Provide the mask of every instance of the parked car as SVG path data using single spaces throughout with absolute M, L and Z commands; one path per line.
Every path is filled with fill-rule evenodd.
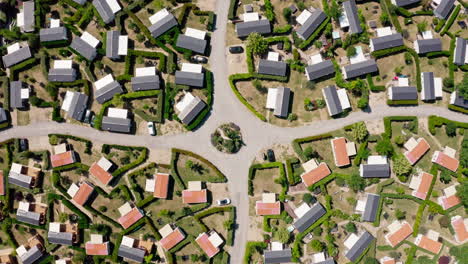
M 229 47 L 229 52 L 233 54 L 235 54 L 242 53 L 243 51 L 243 47 L 239 46 L 231 46 L 233 47 Z
M 23 138 L 19 140 L 20 150 L 20 152 L 27 151 L 28 149 L 28 140 L 24 138 Z
M 275 162 L 275 156 L 273 150 L 269 149 L 267 151 L 267 155 L 269 162 Z
M 83 122 L 86 123 L 88 123 L 89 124 L 93 115 L 93 112 L 92 111 L 88 109 L 89 110 L 86 110 Z
M 93 114 L 90 122 L 90 126 L 92 127 L 95 127 L 95 122 L 96 116 L 94 115 Z
M 217 205 L 221 206 L 224 205 L 228 205 L 232 202 L 231 201 L 229 198 L 223 198 L 225 199 L 217 200 Z
M 193 62 L 199 63 L 203 63 L 203 64 L 208 62 L 208 59 L 205 57 L 198 55 L 194 55 L 196 56 L 192 56 L 192 58 L 191 58 Z
M 148 132 L 151 136 L 155 136 L 156 132 L 155 134 L 155 130 L 154 123 L 152 122 L 148 122 L 147 124 Z

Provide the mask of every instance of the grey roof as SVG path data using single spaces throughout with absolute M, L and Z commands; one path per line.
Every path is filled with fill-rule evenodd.
M 118 55 L 119 44 L 119 40 L 120 32 L 115 30 L 111 30 L 113 31 L 107 31 L 106 38 L 106 57 L 113 59 L 117 59 L 121 56 Z
M 373 45 L 373 51 L 376 51 L 384 49 L 392 48 L 404 45 L 402 35 L 399 33 L 395 33 L 395 34 L 383 36 L 381 37 L 377 37 L 370 40 Z
M 66 245 L 73 245 L 73 235 L 72 233 L 64 232 L 50 232 L 49 230 L 48 235 L 48 239 L 49 243 L 55 244 Z
M 289 108 L 290 96 L 291 92 L 289 88 L 282 87 L 278 87 L 277 90 L 277 94 L 274 112 L 273 112 L 275 116 L 283 117 L 287 117 Z
M 365 209 L 362 215 L 362 221 L 373 222 L 374 222 L 376 217 L 377 211 L 379 204 L 380 199 L 380 195 L 372 194 L 368 194 L 367 196 L 367 200 L 366 204 Z
M 70 104 L 70 108 L 67 114 L 68 116 L 69 117 L 74 119 L 78 121 L 81 121 L 86 110 L 87 106 L 88 97 L 86 94 L 78 92 L 72 92 L 74 95 Z
M 386 178 L 390 177 L 390 166 L 387 162 L 387 164 L 361 164 L 361 176 L 364 178 Z
M 358 17 L 358 10 L 356 5 L 355 0 L 348 0 L 350 1 L 343 2 L 343 8 L 346 13 L 349 23 L 349 32 L 352 33 L 361 33 L 362 29 L 360 25 L 360 21 Z
M 441 0 L 440 4 L 437 7 L 434 11 L 434 15 L 439 18 L 442 19 L 446 19 L 450 13 L 454 6 L 455 2 L 455 0 Z
M 32 57 L 31 52 L 29 46 L 25 46 L 11 53 L 7 54 L 2 57 L 4 67 L 8 68 L 23 61 Z
M 301 38 L 305 40 L 309 38 L 322 23 L 327 17 L 325 13 L 318 9 L 316 9 L 305 22 L 297 31 L 298 36 Z
M 339 114 L 343 112 L 342 106 L 338 96 L 336 87 L 333 85 L 331 85 L 324 88 L 323 87 L 323 92 L 325 96 L 326 103 L 332 117 L 333 116 Z
M 11 171 L 9 173 L 8 179 L 8 183 L 11 184 L 21 187 L 25 188 L 30 189 L 31 184 L 32 180 L 32 177 L 27 175 L 22 174 Z
M 394 1 L 396 6 L 401 7 L 410 5 L 420 2 L 420 0 L 392 0 L 392 2 Z
M 21 97 L 21 92 L 22 86 L 23 86 L 21 81 L 12 81 L 14 82 L 10 82 L 10 106 L 13 108 L 21 108 L 25 107 L 23 99 Z
M 155 75 L 151 76 L 140 76 L 132 77 L 131 80 L 132 90 L 135 91 L 151 90 L 160 89 L 160 79 L 158 75 Z
M 354 261 L 358 258 L 369 245 L 375 238 L 367 231 L 365 231 L 354 245 L 345 255 L 349 260 Z
M 25 1 L 27 2 L 23 2 L 24 21 L 24 25 L 23 28 L 24 32 L 33 32 L 35 28 L 35 18 L 34 14 L 35 10 L 35 5 L 34 1 Z
M 34 225 L 39 226 L 40 224 L 41 215 L 40 213 L 21 210 L 20 210 L 18 208 L 16 216 L 18 221 Z
M 195 97 L 195 98 L 180 114 L 179 112 L 178 118 L 186 125 L 190 124 L 201 111 L 206 107 L 206 103 L 199 98 L 200 97 Z
M 457 92 L 455 92 L 455 99 L 453 103 L 453 105 L 467 109 L 468 109 L 468 100 L 465 100 L 463 96 L 462 96 Z
M 113 21 L 115 17 L 115 15 L 106 0 L 93 0 L 93 2 L 92 3 L 105 23 L 107 24 Z
M 72 0 L 75 2 L 81 5 L 85 4 L 87 1 L 88 0 Z
M 54 41 L 67 40 L 67 31 L 66 27 L 61 27 L 40 29 L 39 35 L 40 37 L 40 41 L 43 42 Z
M 336 263 L 333 258 L 330 258 L 326 260 L 321 262 L 315 263 L 318 264 L 334 264 Z
M 316 203 L 315 205 L 311 207 L 309 211 L 306 213 L 300 218 L 296 220 L 293 224 L 296 229 L 300 232 L 303 232 L 309 227 L 323 216 L 326 212 L 325 208 L 319 203 Z
M 258 72 L 260 74 L 274 75 L 279 76 L 286 76 L 287 66 L 286 62 L 268 60 L 263 59 L 259 61 Z
M 246 37 L 251 33 L 256 32 L 260 34 L 267 34 L 271 33 L 271 28 L 270 21 L 266 19 L 260 19 L 260 20 L 244 22 L 237 23 L 235 26 L 236 26 L 236 30 L 238 37 Z
M 118 252 L 118 256 L 137 262 L 142 263 L 144 260 L 145 252 L 143 249 L 130 247 L 124 245 L 120 245 Z
M 335 73 L 335 69 L 333 64 L 331 60 L 326 60 L 312 65 L 308 65 L 306 68 L 306 72 L 309 78 L 309 80 L 315 80 L 332 74 Z
M 354 78 L 363 75 L 370 73 L 377 72 L 378 68 L 376 63 L 374 59 L 370 59 L 365 61 L 348 65 L 344 67 L 344 70 L 346 74 L 346 79 Z
M 202 54 L 204 54 L 206 49 L 207 44 L 207 40 L 193 37 L 181 34 L 179 34 L 176 44 L 176 46 L 182 48 L 186 49 Z
M 41 251 L 37 245 L 28 250 L 27 252 L 20 257 L 22 263 L 25 264 L 33 264 L 43 256 L 43 252 Z
M 48 81 L 53 82 L 72 82 L 76 80 L 76 70 L 73 68 L 68 69 L 62 68 L 53 68 L 49 70 L 48 77 Z
M 114 132 L 129 133 L 131 130 L 132 124 L 130 119 L 126 118 L 118 118 L 106 116 L 104 116 L 102 120 L 102 130 L 104 130 Z
M 291 262 L 292 258 L 292 253 L 290 248 L 288 249 L 269 251 L 264 251 L 264 254 L 265 264 L 282 263 L 287 263 Z
M 99 89 L 95 91 L 95 98 L 98 103 L 103 104 L 103 103 L 112 99 L 114 95 L 118 94 L 123 93 L 123 90 L 121 86 L 118 82 L 114 80 L 114 81 Z
M 459 65 L 463 65 L 465 64 L 466 52 L 466 47 L 467 43 L 466 39 L 458 37 L 456 39 L 456 44 L 454 56 L 454 64 Z
M 176 84 L 185 85 L 196 87 L 203 87 L 204 85 L 204 74 L 202 73 L 198 73 L 182 71 L 176 71 L 175 78 L 175 82 Z
M 436 99 L 435 95 L 435 91 L 434 76 L 433 72 L 424 72 L 422 73 L 423 85 L 423 92 L 425 97 L 424 100 L 434 100 Z
M 82 56 L 88 60 L 91 61 L 96 57 L 97 53 L 96 48 L 93 47 L 79 37 L 75 37 L 72 42 L 70 47 L 80 54 Z
M 423 54 L 424 53 L 441 51 L 442 49 L 442 45 L 441 40 L 437 38 L 438 39 L 428 39 L 416 40 L 418 45 L 419 50 L 419 54 Z
M 178 25 L 178 23 L 174 16 L 171 14 L 169 14 L 152 25 L 148 28 L 154 38 L 156 38 L 162 35 L 169 30 L 174 27 Z
M 418 92 L 416 87 L 414 86 L 394 86 L 390 89 L 392 89 L 392 100 L 416 100 L 418 97 Z
M 0 107 L 0 123 L 7 121 L 8 119 L 6 112 L 4 108 Z

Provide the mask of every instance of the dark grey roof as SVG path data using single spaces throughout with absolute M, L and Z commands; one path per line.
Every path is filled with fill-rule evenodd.
M 132 124 L 130 119 L 126 118 L 118 118 L 106 116 L 104 116 L 102 122 L 102 130 L 114 132 L 128 133 L 132 130 L 131 129 Z
M 265 264 L 282 263 L 287 263 L 291 262 L 292 258 L 292 256 L 291 249 L 282 249 L 284 250 L 264 251 L 264 254 Z
M 311 207 L 309 211 L 306 213 L 300 218 L 296 220 L 293 224 L 296 229 L 300 232 L 303 232 L 309 227 L 323 216 L 326 212 L 325 208 L 319 203 L 316 203 L 315 205 Z
M 410 5 L 420 2 L 420 0 L 392 0 L 392 1 L 396 6 L 401 7 Z
M 433 72 L 423 72 L 422 75 L 423 82 L 423 86 L 424 100 L 434 100 L 436 99 L 435 95 L 435 91 L 434 76 Z
M 334 264 L 336 263 L 333 258 L 330 258 L 326 260 L 321 262 L 315 263 L 318 264 Z
M 8 119 L 6 112 L 4 108 L 0 107 L 0 123 L 7 121 Z
M 207 44 L 207 40 L 193 37 L 181 34 L 179 34 L 176 44 L 176 46 L 182 48 L 194 51 L 195 52 L 202 54 L 204 54 L 206 49 Z
M 141 263 L 144 261 L 145 251 L 139 248 L 133 248 L 124 245 L 120 245 L 118 252 L 118 256 L 137 262 Z
M 376 51 L 384 49 L 392 48 L 404 45 L 402 35 L 399 33 L 395 33 L 395 34 L 374 38 L 370 40 L 372 45 L 373 45 L 373 51 Z
M 442 49 L 442 44 L 440 39 L 425 39 L 421 40 L 416 40 L 419 50 L 419 54 L 423 54 L 424 53 L 441 51 Z
M 338 96 L 336 87 L 333 85 L 331 85 L 324 88 L 323 87 L 323 92 L 325 96 L 326 103 L 332 117 L 333 116 L 339 114 L 343 112 L 342 106 Z
M 466 39 L 458 37 L 456 39 L 456 44 L 454 56 L 454 64 L 459 65 L 463 65 L 465 64 L 466 52 L 466 47 L 467 43 Z
M 251 33 L 256 32 L 260 34 L 267 34 L 271 33 L 271 28 L 270 21 L 266 19 L 260 19 L 260 20 L 244 22 L 237 23 L 235 26 L 236 26 L 236 30 L 238 37 L 246 37 Z
M 32 57 L 31 52 L 29 46 L 25 46 L 11 53 L 7 54 L 2 57 L 4 67 L 8 68 L 23 61 Z
M 394 86 L 390 89 L 392 89 L 392 100 L 415 100 L 418 98 L 418 94 L 417 89 L 415 86 Z
M 96 57 L 97 53 L 96 48 L 93 47 L 79 37 L 75 37 L 72 42 L 70 47 L 80 54 L 82 56 L 88 60 L 91 61 Z
M 107 24 L 113 21 L 115 17 L 115 16 L 111 8 L 107 2 L 106 0 L 93 0 L 93 2 L 92 3 L 105 23 Z
M 75 2 L 81 5 L 85 4 L 87 1 L 88 0 L 72 0 Z
M 8 179 L 8 183 L 11 184 L 21 187 L 25 188 L 30 189 L 31 184 L 32 180 L 32 177 L 27 175 L 21 174 L 11 171 L 9 173 Z
M 50 232 L 49 230 L 48 235 L 48 239 L 49 243 L 55 244 L 66 245 L 73 245 L 73 235 L 72 233 L 64 232 Z
M 316 9 L 305 22 L 297 31 L 298 36 L 301 38 L 305 40 L 309 38 L 322 23 L 327 17 L 325 13 L 318 9 Z
M 21 81 L 12 81 L 14 82 L 10 82 L 10 95 L 9 93 L 10 99 L 10 106 L 13 108 L 21 108 L 25 107 L 24 102 L 21 97 L 21 92 L 22 86 L 23 86 Z
M 98 103 L 103 104 L 103 103 L 112 99 L 114 95 L 118 94 L 123 93 L 123 90 L 121 86 L 118 82 L 114 80 L 114 81 L 99 89 L 95 91 L 95 98 Z
M 40 29 L 39 36 L 40 34 L 40 41 L 43 42 L 54 41 L 67 40 L 67 31 L 66 27 L 61 27 Z
M 135 91 L 152 90 L 156 89 L 160 89 L 160 79 L 158 75 L 154 75 L 152 76 L 139 76 L 133 77 L 131 78 L 132 90 Z
M 345 255 L 349 260 L 354 261 L 358 258 L 369 245 L 375 238 L 367 231 L 363 233 L 356 243 L 354 245 Z
M 454 105 L 460 107 L 462 107 L 468 109 L 468 100 L 465 100 L 463 96 L 459 95 L 459 94 L 456 90 L 454 97 L 455 95 L 455 98 L 453 104 Z
M 361 164 L 361 176 L 364 178 L 386 178 L 390 177 L 390 166 L 387 162 L 387 164 Z
M 279 76 L 286 76 L 287 66 L 286 62 L 268 60 L 263 59 L 259 61 L 258 72 L 260 74 L 274 75 Z
M 22 263 L 25 264 L 33 264 L 43 256 L 43 254 L 42 252 L 37 245 L 28 250 L 27 252 L 20 257 Z
M 21 210 L 18 209 L 16 214 L 17 218 L 18 221 L 34 225 L 39 226 L 40 224 L 41 214 L 37 213 L 38 212 L 33 212 Z
M 331 60 L 326 60 L 319 63 L 314 64 L 306 67 L 306 73 L 308 76 L 309 80 L 315 80 L 332 74 L 335 73 L 335 69 L 333 64 Z
M 187 125 L 191 123 L 200 112 L 206 107 L 206 103 L 199 98 L 200 97 L 195 97 L 195 99 L 180 113 L 179 113 L 178 117 L 182 122 L 183 123 Z
M 282 87 L 278 87 L 277 90 L 277 94 L 274 112 L 273 112 L 275 116 L 283 117 L 287 117 L 289 108 L 290 96 L 291 92 L 289 88 Z
M 76 80 L 76 70 L 73 68 L 68 69 L 62 68 L 53 68 L 49 70 L 48 76 L 48 80 L 51 82 L 72 82 Z
M 120 32 L 118 31 L 113 30 L 111 31 L 107 31 L 106 38 L 106 57 L 113 59 L 117 59 L 121 56 L 118 55 L 119 44 L 119 40 Z
M 344 67 L 344 70 L 346 74 L 346 79 L 354 78 L 359 76 L 368 74 L 369 73 L 377 72 L 378 68 L 376 63 L 374 59 L 370 59 L 365 61 L 348 65 Z
M 175 82 L 176 84 L 185 85 L 196 87 L 203 87 L 204 85 L 204 74 L 202 73 L 198 73 L 182 71 L 176 71 L 175 78 Z
M 35 28 L 35 18 L 34 14 L 35 10 L 35 5 L 34 1 L 25 1 L 27 2 L 23 2 L 24 23 L 23 30 L 26 32 L 33 32 Z
M 74 95 L 70 104 L 70 108 L 67 114 L 68 116 L 69 117 L 74 119 L 78 121 L 81 121 L 86 110 L 87 106 L 88 96 L 85 94 L 77 92 L 72 92 Z
M 352 33 L 361 33 L 362 29 L 360 25 L 360 21 L 358 17 L 358 10 L 356 5 L 355 0 L 348 0 L 350 1 L 343 2 L 343 8 L 347 16 L 349 23 L 349 32 Z
M 362 215 L 362 221 L 373 222 L 374 222 L 376 217 L 378 206 L 379 206 L 380 196 L 375 194 L 368 194 L 367 199 L 366 206 L 365 204 L 365 209 Z
M 178 23 L 174 16 L 170 14 L 161 19 L 154 24 L 152 25 L 148 28 L 154 38 L 156 38 L 162 35 L 169 30 L 174 27 L 178 25 Z
M 441 0 L 440 4 L 437 7 L 434 11 L 434 15 L 439 18 L 442 19 L 446 19 L 450 13 L 454 6 L 455 2 L 455 0 Z

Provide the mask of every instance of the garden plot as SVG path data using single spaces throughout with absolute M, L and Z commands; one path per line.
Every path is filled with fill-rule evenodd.
M 179 154 L 177 162 L 177 170 L 182 180 L 186 185 L 190 181 L 216 182 L 223 182 L 225 178 L 222 176 L 218 175 L 216 171 L 212 168 L 202 161 L 193 157 L 183 154 Z
M 280 177 L 280 172 L 279 168 L 271 168 L 269 169 L 259 169 L 255 170 L 254 178 L 253 182 L 254 190 L 254 196 L 259 195 L 260 195 L 265 192 L 267 192 L 279 194 L 281 191 L 281 185 L 274 182 L 274 180 Z

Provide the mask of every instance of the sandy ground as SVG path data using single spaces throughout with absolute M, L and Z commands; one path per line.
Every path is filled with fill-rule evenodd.
M 383 133 L 384 131 L 384 125 L 383 120 L 376 120 L 374 121 L 370 121 L 366 122 L 366 125 L 369 132 L 369 134 L 375 135 L 379 135 Z
M 227 184 L 225 183 L 208 183 L 207 181 L 207 189 L 211 192 L 212 198 L 213 203 L 216 203 L 217 200 L 223 199 L 229 197 L 229 193 Z
M 151 149 L 149 155 L 148 161 L 150 162 L 154 162 L 158 164 L 170 164 L 171 158 L 171 150 L 169 149 Z
M 226 51 L 227 60 L 229 64 L 228 70 L 228 74 L 230 75 L 238 73 L 245 73 L 248 71 L 247 67 L 245 49 L 245 45 L 241 45 L 244 47 L 244 52 L 240 54 L 232 54 L 228 51 L 227 47 Z
M 172 135 L 181 133 L 186 131 L 182 124 L 178 122 L 173 120 L 173 121 L 166 120 L 164 124 L 156 124 L 156 130 L 157 135 Z
M 283 161 L 288 158 L 289 158 L 296 155 L 290 144 L 286 145 L 276 144 L 268 148 L 260 150 L 257 154 L 255 158 L 254 163 L 260 163 L 267 162 L 263 160 L 263 155 L 268 149 L 272 149 L 274 151 L 275 157 L 277 161 Z
M 216 1 L 218 0 L 200 0 L 202 1 L 197 1 L 197 3 L 196 5 L 201 9 L 199 10 L 210 11 L 215 11 Z
M 251 216 L 250 215 L 249 228 L 247 239 L 249 241 L 262 241 L 263 239 L 263 235 L 262 237 L 263 232 L 264 231 L 260 228 L 262 224 L 263 217 Z
M 30 123 L 33 123 L 41 121 L 50 121 L 51 119 L 52 108 L 40 108 L 32 107 L 30 111 Z
M 39 137 L 31 138 L 28 143 L 29 145 L 29 149 L 32 151 L 37 151 L 50 150 L 51 148 L 50 143 L 49 145 L 49 140 L 48 136 L 43 136 Z

